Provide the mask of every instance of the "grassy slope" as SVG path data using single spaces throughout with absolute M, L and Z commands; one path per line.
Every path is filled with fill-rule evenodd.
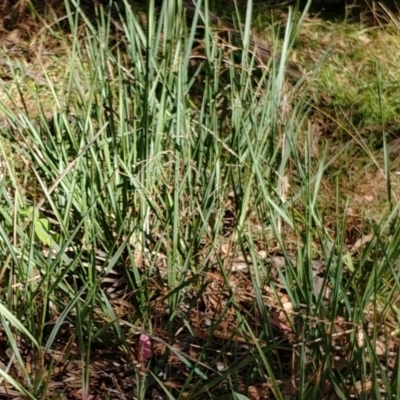
M 146 33 L 142 28 L 144 17 L 134 13 L 126 18 L 125 33 L 110 32 L 106 15 L 85 29 L 70 18 L 73 36 L 62 36 L 54 27 L 37 37 L 41 49 L 58 46 L 56 51 L 25 63 L 34 67 L 35 75 L 23 73 L 22 68 L 5 68 L 9 81 L 3 81 L 1 111 L 9 129 L 2 129 L 0 204 L 1 316 L 4 329 L 2 354 L 4 387 L 32 398 L 86 398 L 98 394 L 112 398 L 155 398 L 268 398 L 387 398 L 397 393 L 396 361 L 397 357 L 398 240 L 396 163 L 378 152 L 397 134 L 396 53 L 399 44 L 396 23 L 373 28 L 359 23 L 329 22 L 310 17 L 303 22 L 290 57 L 307 68 L 327 57 L 312 77 L 299 88 L 284 81 L 276 64 L 273 76 L 251 74 L 251 60 L 243 58 L 241 67 L 234 66 L 229 54 L 207 29 L 202 45 L 212 62 L 192 53 L 193 39 L 166 5 L 160 19 L 146 18 L 151 45 L 145 58 Z M 272 27 L 261 8 L 255 23 L 262 37 L 284 36 L 283 28 L 296 30 L 286 20 L 279 35 L 275 31 L 283 14 L 274 15 Z M 288 47 L 280 40 L 279 49 Z

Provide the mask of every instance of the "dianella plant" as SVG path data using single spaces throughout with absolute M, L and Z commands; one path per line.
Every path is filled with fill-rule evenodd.
M 385 176 L 389 208 L 380 221 L 368 224 L 369 234 L 348 246 L 348 220 L 351 216 L 338 175 L 327 205 L 324 184 L 327 174 L 334 169 L 342 150 L 332 155 L 322 140 L 316 144 L 312 120 L 314 85 L 319 69 L 294 68 L 292 53 L 309 7 L 288 7 L 285 23 L 276 22 L 256 36 L 252 28 L 256 4 L 232 1 L 229 15 L 216 15 L 208 1 L 118 2 L 90 7 L 76 0 L 65 0 L 65 16 L 42 29 L 58 44 L 58 59 L 51 64 L 42 59 L 37 74 L 24 74 L 10 59 L 11 80 L 1 82 L 0 112 L 4 121 L 0 137 L 0 314 L 5 354 L 0 354 L 2 391 L 29 398 L 112 398 L 213 399 L 392 398 L 397 392 L 398 312 L 399 205 L 391 191 L 391 175 L 388 155 L 381 172 Z

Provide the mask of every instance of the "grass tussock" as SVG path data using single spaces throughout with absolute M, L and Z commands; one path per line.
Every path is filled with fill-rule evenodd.
M 7 78 L 0 81 L 0 240 L 1 396 L 9 398 L 58 399 L 195 399 L 394 398 L 397 394 L 399 264 L 398 183 L 388 127 L 395 123 L 397 107 L 391 96 L 396 90 L 393 52 L 399 45 L 392 33 L 396 26 L 375 31 L 311 21 L 303 14 L 289 9 L 284 25 L 268 36 L 282 39 L 276 47 L 282 55 L 260 65 L 256 55 L 242 50 L 218 33 L 206 14 L 197 8 L 189 24 L 180 2 L 164 2 L 159 10 L 151 0 L 144 18 L 143 9 L 123 3 L 110 14 L 105 7 L 95 7 L 95 19 L 74 2 L 65 2 L 70 35 L 55 24 L 42 31 L 40 49 L 54 48 L 52 54 L 30 50 L 35 56 L 19 68 L 8 50 Z M 321 64 L 298 81 L 287 79 L 288 61 L 303 63 L 304 71 Z M 241 33 L 243 43 L 249 43 L 253 8 L 248 4 Z M 369 127 L 379 125 L 381 153 L 365 135 Z M 330 46 L 333 39 L 341 46 Z

